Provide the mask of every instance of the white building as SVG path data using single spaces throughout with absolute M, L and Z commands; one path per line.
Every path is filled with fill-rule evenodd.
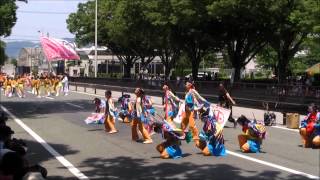
M 39 72 L 40 70 L 40 68 L 39 67 L 46 63 L 44 55 L 41 47 L 36 47 L 32 48 L 22 48 L 19 53 L 19 55 L 17 61 L 17 67 L 19 72 L 16 73 L 29 73 L 34 71 Z
M 113 54 L 111 50 L 106 47 L 98 47 L 97 50 L 97 67 L 98 73 L 103 74 L 124 74 L 124 66 L 117 56 Z M 81 59 L 81 63 L 69 67 L 69 76 L 77 76 L 81 75 L 86 76 L 90 76 L 90 72 L 94 72 L 95 59 L 95 55 L 94 46 L 87 48 L 80 48 L 76 49 Z M 149 64 L 147 66 L 145 70 L 142 70 L 142 66 L 140 60 L 136 62 L 131 70 L 131 74 L 147 73 L 150 74 L 163 74 L 164 70 L 163 66 L 159 57 L 155 57 L 153 61 Z

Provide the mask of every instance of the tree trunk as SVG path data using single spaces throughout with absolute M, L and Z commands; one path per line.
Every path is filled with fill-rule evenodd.
M 289 58 L 288 53 L 287 51 L 280 51 L 282 50 L 278 51 L 278 83 L 282 84 L 285 83 L 286 83 L 287 72 L 287 67 L 289 62 Z
M 241 58 L 242 57 L 239 57 L 235 52 L 231 52 L 234 54 L 230 55 L 229 53 L 229 57 L 232 59 L 230 59 L 232 64 L 232 66 L 235 70 L 233 80 L 233 82 L 239 82 L 241 79 L 241 71 L 242 65 L 241 67 L 241 62 L 243 62 Z
M 234 66 L 235 70 L 234 74 L 234 78 L 233 82 L 239 82 L 241 79 L 241 67 L 240 66 L 236 67 L 238 66 Z
M 192 58 L 192 76 L 194 81 L 196 81 L 198 78 L 198 72 L 200 61 L 199 59 L 201 58 L 196 58 L 196 56 L 193 60 Z
M 172 69 L 170 65 L 168 64 L 166 64 L 165 67 L 165 80 L 168 80 L 169 79 L 170 81 L 169 77 L 171 69 Z
M 130 78 L 131 76 L 131 69 L 132 65 L 124 64 L 124 78 Z
M 283 61 L 285 60 L 280 59 L 282 60 L 279 59 L 278 70 L 278 83 L 282 84 L 286 82 L 287 70 L 287 64 Z
M 124 63 L 124 78 L 131 78 L 131 69 L 133 66 L 133 62 L 132 57 L 126 57 L 125 60 L 126 63 Z

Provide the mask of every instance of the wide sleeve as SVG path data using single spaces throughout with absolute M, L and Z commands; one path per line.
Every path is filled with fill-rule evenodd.
M 199 100 L 203 102 L 203 103 L 208 101 L 200 95 L 196 90 L 194 90 L 192 91 L 195 98 L 199 101 Z
M 142 111 L 142 104 L 140 96 L 139 98 L 137 98 L 135 103 L 137 115 L 139 117 L 141 117 Z
M 174 100 L 178 102 L 181 101 L 179 97 L 175 96 L 171 91 L 168 91 L 168 96 L 172 98 Z
M 115 111 L 115 108 L 114 103 L 111 97 L 108 101 L 109 107 L 109 108 L 111 111 Z

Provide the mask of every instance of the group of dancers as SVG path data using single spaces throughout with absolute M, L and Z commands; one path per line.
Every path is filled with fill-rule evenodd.
M 4 95 L 9 98 L 14 96 L 15 95 L 20 98 L 25 98 L 25 93 L 27 88 L 31 88 L 31 93 L 38 97 L 38 98 L 50 96 L 59 96 L 60 92 L 63 91 L 64 95 L 68 95 L 69 90 L 68 83 L 68 79 L 66 75 L 62 76 L 62 75 L 53 76 L 55 75 L 42 74 L 39 76 L 32 76 L 28 74 L 20 75 L 18 75 L 14 77 L 10 77 L 2 74 L 0 77 L 0 82 L 2 83 L 2 87 L 4 92 Z
M 153 143 L 151 136 L 152 132 L 161 134 L 164 141 L 156 146 L 157 151 L 160 153 L 160 157 L 165 159 L 170 158 L 178 158 L 182 157 L 181 141 L 184 140 L 188 143 L 193 141 L 196 147 L 206 156 L 226 156 L 226 149 L 224 145 L 223 128 L 226 122 L 217 116 L 216 111 L 217 106 L 209 102 L 198 93 L 194 86 L 193 82 L 185 82 L 186 93 L 184 101 L 176 96 L 170 89 L 168 85 L 163 85 L 164 97 L 164 118 L 155 111 L 151 97 L 147 96 L 142 88 L 137 88 L 134 93 L 136 98 L 132 101 L 129 94 L 125 94 L 118 100 L 121 107 L 119 111 L 115 107 L 112 97 L 111 91 L 105 91 L 105 99 L 94 98 L 94 101 L 96 109 L 96 113 L 104 114 L 104 120 L 105 130 L 111 134 L 119 132 L 116 128 L 115 119 L 121 118 L 123 122 L 131 124 L 131 139 L 138 142 L 141 141 L 138 134 L 142 134 L 142 143 L 147 144 Z M 245 153 L 251 152 L 256 153 L 260 152 L 263 139 L 266 137 L 266 128 L 262 123 L 255 121 L 251 121 L 242 115 L 237 121 L 242 127 L 243 133 L 238 136 L 239 144 L 239 148 Z M 198 119 L 202 121 L 203 126 L 201 130 L 197 129 L 196 122 Z M 232 99 L 233 105 L 235 103 Z

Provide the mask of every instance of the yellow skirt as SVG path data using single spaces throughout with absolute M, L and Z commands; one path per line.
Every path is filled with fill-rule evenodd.
M 18 88 L 21 89 L 25 88 L 24 87 L 24 85 L 22 84 L 18 84 Z

